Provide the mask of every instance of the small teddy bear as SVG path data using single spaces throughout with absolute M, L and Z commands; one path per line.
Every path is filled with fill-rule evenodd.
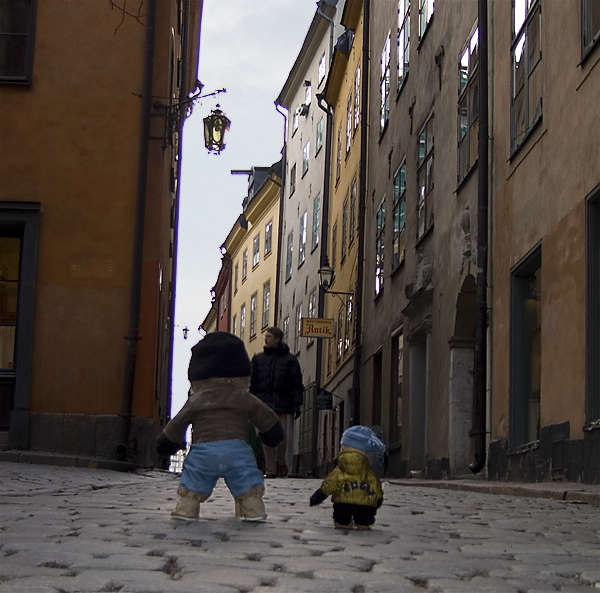
M 328 497 L 332 496 L 334 528 L 347 529 L 353 526 L 358 530 L 369 530 L 374 523 L 377 510 L 383 502 L 383 493 L 380 480 L 370 466 L 368 455 L 373 453 L 384 454 L 385 445 L 368 426 L 356 425 L 345 430 L 340 441 L 340 452 L 336 461 L 336 466 L 323 481 L 320 487 L 310 496 L 310 506 L 318 505 Z

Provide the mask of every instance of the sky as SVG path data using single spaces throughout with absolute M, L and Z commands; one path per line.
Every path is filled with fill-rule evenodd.
M 269 166 L 280 159 L 283 142 L 284 119 L 275 109 L 274 103 L 298 54 L 316 9 L 315 0 L 263 0 L 259 2 L 244 0 L 205 0 L 201 28 L 198 79 L 204 84 L 203 95 L 225 87 L 226 93 L 200 100 L 184 125 L 180 204 L 172 390 L 172 416 L 181 408 L 187 397 L 188 387 L 187 372 L 192 346 L 202 337 L 197 329 L 210 309 L 210 290 L 217 280 L 221 258 L 219 248 L 242 210 L 242 201 L 247 191 L 248 176 L 230 174 L 231 169 L 246 170 L 253 166 Z M 202 119 L 218 104 L 231 121 L 231 127 L 225 138 L 226 148 L 220 155 L 209 154 L 204 146 Z M 183 327 L 189 327 L 188 340 L 183 339 Z

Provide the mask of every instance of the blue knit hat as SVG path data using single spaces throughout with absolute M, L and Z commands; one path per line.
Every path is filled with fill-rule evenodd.
M 362 451 L 366 453 L 384 453 L 386 448 L 385 445 L 368 426 L 356 425 L 345 430 L 340 441 L 342 446 L 348 446 Z

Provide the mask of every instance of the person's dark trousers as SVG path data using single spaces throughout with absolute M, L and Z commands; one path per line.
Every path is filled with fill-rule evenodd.
M 336 523 L 342 525 L 350 525 L 353 519 L 355 525 L 362 525 L 367 526 L 374 525 L 377 508 L 372 506 L 344 503 L 333 503 L 333 518 Z

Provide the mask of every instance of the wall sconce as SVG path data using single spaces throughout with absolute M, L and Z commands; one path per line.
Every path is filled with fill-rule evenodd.
M 230 127 L 230 121 L 222 111 L 217 103 L 216 108 L 208 115 L 203 119 L 204 125 L 205 146 L 210 153 L 219 154 L 225 148 L 224 137 L 225 133 Z
M 188 336 L 189 330 L 187 326 L 185 326 L 182 330 L 184 340 L 187 340 Z
M 319 283 L 321 287 L 326 293 L 330 294 L 334 294 L 351 296 L 355 293 L 351 292 L 337 291 L 328 290 L 333 281 L 334 273 L 326 257 L 324 264 L 318 271 L 319 277 Z

